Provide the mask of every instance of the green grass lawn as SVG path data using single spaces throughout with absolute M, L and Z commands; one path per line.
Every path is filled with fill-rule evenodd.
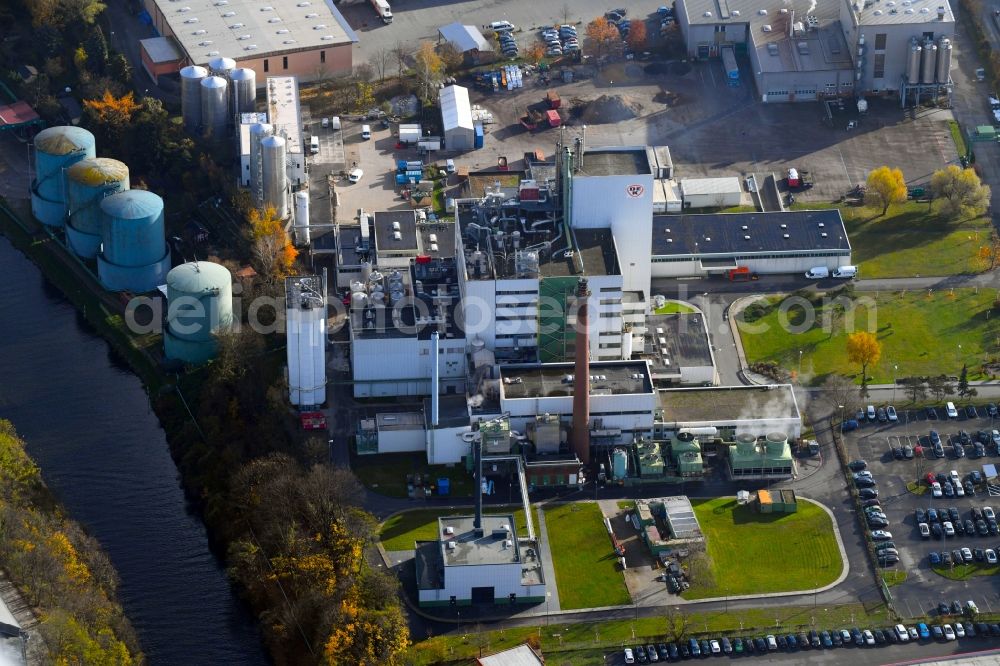
M 910 201 L 904 204 L 891 207 L 886 217 L 876 217 L 880 211 L 867 207 L 845 207 L 841 209 L 853 251 L 853 262 L 859 266 L 860 277 L 864 279 L 921 276 L 937 276 L 980 272 L 988 267 L 980 264 L 977 258 L 978 249 L 989 242 L 989 221 L 986 217 L 948 222 L 928 210 L 928 204 Z
M 556 574 L 560 603 L 562 610 L 627 604 L 631 601 L 605 528 L 600 508 L 595 503 L 568 503 L 545 508 L 545 520 Z
M 389 518 L 380 528 L 379 537 L 383 547 L 388 551 L 412 550 L 416 540 L 433 540 L 437 538 L 437 519 L 444 516 L 459 515 L 470 515 L 474 512 L 472 507 L 453 509 L 445 508 L 419 509 L 398 514 Z M 514 519 L 519 537 L 528 537 L 524 511 L 520 506 L 514 510 Z M 484 508 L 484 513 L 491 514 L 510 512 L 514 507 L 489 506 Z M 535 510 L 534 523 L 536 535 L 538 531 L 537 510 Z
M 665 314 L 672 314 L 676 313 L 687 314 L 695 313 L 697 311 L 694 308 L 686 304 L 679 302 L 668 302 L 663 306 L 655 310 L 654 314 L 660 315 Z
M 952 568 L 947 566 L 940 566 L 932 567 L 933 571 L 944 578 L 960 581 L 969 579 L 980 576 L 993 576 L 1000 573 L 1000 566 L 974 562 L 975 563 L 958 565 Z
M 471 497 L 474 484 L 472 478 L 463 465 L 445 466 L 428 466 L 425 453 L 409 453 L 366 455 L 358 456 L 352 453 L 351 459 L 352 469 L 364 485 L 374 491 L 390 497 L 407 497 L 407 474 L 428 474 L 431 482 L 436 485 L 438 478 L 446 477 L 450 479 L 450 497 Z
M 881 574 L 887 586 L 892 587 L 903 583 L 907 578 L 907 572 L 900 570 L 886 570 Z
M 850 317 L 833 318 L 825 305 L 816 306 L 814 325 L 806 330 L 808 314 L 803 306 L 793 305 L 783 315 L 775 300 L 769 301 L 761 318 L 755 321 L 751 312 L 746 322 L 740 321 L 741 337 L 748 361 L 774 361 L 789 371 L 798 369 L 800 349 L 802 353 L 801 370 L 804 379 L 817 384 L 831 372 L 851 376 L 859 374 L 860 368 L 848 362 L 846 352 L 846 336 L 856 330 L 870 330 L 876 333 L 882 346 L 881 360 L 867 371 L 876 383 L 891 383 L 894 377 L 941 375 L 958 376 L 963 364 L 968 364 L 969 379 L 980 379 L 985 356 L 1000 353 L 1000 311 L 988 319 L 987 315 L 996 296 L 996 290 L 957 289 L 953 291 L 926 291 L 862 293 L 857 298 L 869 300 L 875 307 L 862 307 L 855 302 L 853 326 L 848 330 Z M 806 329 L 798 333 L 786 332 L 781 322 Z M 824 320 L 833 324 L 824 327 Z
M 691 499 L 704 536 L 714 584 L 704 586 L 695 575 L 684 597 L 690 599 L 811 589 L 831 583 L 841 574 L 843 564 L 828 514 L 815 504 L 799 500 L 797 514 L 760 514 L 751 505 L 738 505 L 734 498 Z
M 490 631 L 476 631 L 476 625 L 463 625 L 461 631 L 456 630 L 418 642 L 407 652 L 407 663 L 416 666 L 445 663 L 466 664 L 481 652 L 488 654 L 513 647 L 528 641 L 541 647 L 547 658 L 546 662 L 560 666 L 591 666 L 605 662 L 603 656 L 620 650 L 623 642 L 627 645 L 676 640 L 676 636 L 669 633 L 663 616 L 584 623 L 558 624 L 553 616 L 551 625 L 513 628 Z M 846 605 L 794 606 L 777 606 L 762 608 L 750 608 L 732 612 L 687 612 L 687 629 L 681 636 L 758 636 L 768 633 L 786 633 L 814 628 L 831 630 L 854 625 L 875 627 L 892 625 L 893 621 L 882 603 L 867 605 L 855 603 Z

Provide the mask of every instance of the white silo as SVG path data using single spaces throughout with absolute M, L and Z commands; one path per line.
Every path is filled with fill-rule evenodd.
M 229 115 L 228 83 L 224 78 L 216 76 L 210 76 L 200 81 L 201 95 L 201 122 L 204 135 L 210 139 L 220 139 L 225 136 Z
M 286 342 L 289 394 L 290 402 L 298 407 L 317 406 L 326 402 L 326 302 L 323 292 L 323 283 L 320 276 L 286 277 Z
M 251 194 L 255 207 L 261 208 L 264 201 L 262 167 L 261 141 L 272 134 L 273 128 L 271 124 L 259 123 L 252 126 L 249 131 L 250 137 L 250 184 Z
M 930 84 L 934 82 L 936 65 L 937 46 L 930 40 L 926 41 L 923 48 L 921 79 L 921 84 Z
M 948 38 L 942 37 L 939 42 L 937 54 L 936 81 L 942 84 L 947 84 L 950 76 L 952 49 L 951 43 Z
M 192 65 L 180 69 L 182 118 L 185 130 L 190 133 L 196 133 L 201 125 L 201 83 L 208 75 L 208 70 L 203 67 Z
M 922 49 L 917 39 L 912 37 L 907 63 L 906 74 L 908 84 L 913 85 L 918 84 L 920 79 L 920 68 Z
M 288 207 L 286 198 L 287 184 L 286 165 L 286 142 L 283 137 L 275 136 L 267 136 L 261 142 L 261 153 L 264 205 L 274 207 L 279 218 L 283 219 L 288 216 Z
M 249 68 L 238 68 L 230 71 L 229 78 L 232 87 L 231 94 L 231 107 L 234 114 L 249 113 L 254 112 L 256 104 L 256 74 L 254 70 Z
M 309 195 L 308 191 L 300 191 L 295 193 L 294 198 L 294 226 L 296 243 L 300 245 L 308 245 L 311 241 L 309 226 Z
M 220 56 L 209 59 L 208 66 L 212 75 L 227 78 L 232 71 L 236 68 L 236 61 L 230 58 Z

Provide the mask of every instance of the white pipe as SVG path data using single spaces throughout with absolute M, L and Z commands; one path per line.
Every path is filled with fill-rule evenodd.
M 431 361 L 432 365 L 431 374 L 431 424 L 435 429 L 439 423 L 439 334 L 436 330 L 431 337 Z

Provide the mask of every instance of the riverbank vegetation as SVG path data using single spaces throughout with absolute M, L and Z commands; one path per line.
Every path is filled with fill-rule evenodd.
M 32 647 L 45 664 L 98 664 L 110 666 L 127 666 L 145 663 L 136 635 L 115 597 L 118 583 L 117 574 L 97 542 L 66 516 L 42 481 L 39 469 L 27 454 L 22 441 L 9 421 L 0 420 L 0 562 L 18 589 L 35 610 L 40 620 Z

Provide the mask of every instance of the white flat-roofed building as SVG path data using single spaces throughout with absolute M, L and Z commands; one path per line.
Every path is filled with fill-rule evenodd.
M 715 178 L 690 178 L 681 180 L 679 184 L 683 208 L 704 208 L 711 207 L 722 208 L 740 205 L 742 196 L 742 186 L 738 177 L 719 177 Z
M 143 4 L 158 34 L 175 40 L 184 57 L 180 64 L 206 65 L 211 59 L 220 56 L 235 59 L 237 66 L 255 70 L 257 82 L 276 74 L 294 76 L 310 81 L 320 77 L 351 73 L 353 66 L 352 47 L 359 39 L 331 0 L 143 0 Z
M 451 516 L 438 519 L 438 540 L 416 542 L 416 572 L 419 606 L 469 605 L 474 602 L 508 606 L 512 603 L 539 603 L 546 599 L 546 584 L 536 542 L 518 538 L 513 514 L 482 515 L 481 530 L 474 527 L 474 516 Z
M 609 361 L 590 363 L 590 426 L 592 430 L 600 430 L 617 443 L 631 443 L 635 436 L 652 436 L 654 417 L 659 407 L 659 400 L 653 385 L 648 364 L 644 361 Z M 500 366 L 500 412 L 509 414 L 511 429 L 524 432 L 538 414 L 555 414 L 568 423 L 572 417 L 574 388 L 574 363 L 554 363 L 540 365 L 512 365 Z
M 306 181 L 304 152 L 301 121 L 298 82 L 295 77 L 283 76 L 281 77 L 268 77 L 266 81 L 266 111 L 275 136 L 280 136 L 285 139 L 286 161 L 286 171 L 289 184 L 295 190 Z

